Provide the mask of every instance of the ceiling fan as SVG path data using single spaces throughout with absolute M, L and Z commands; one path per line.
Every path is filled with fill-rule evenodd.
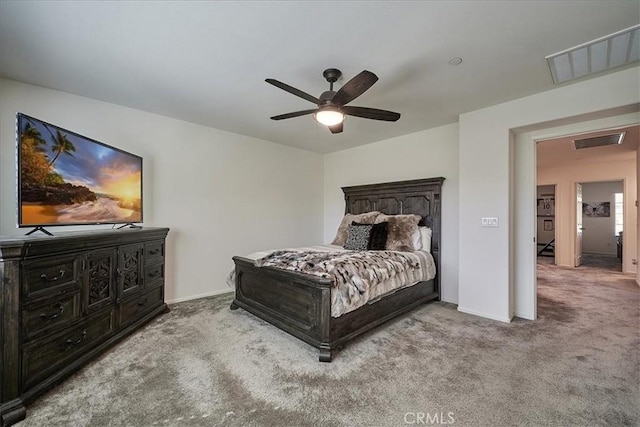
M 332 134 L 343 132 L 344 119 L 346 115 L 382 121 L 396 121 L 400 118 L 400 114 L 395 112 L 371 108 L 346 105 L 369 89 L 379 79 L 374 73 L 364 70 L 341 87 L 337 92 L 333 90 L 333 85 L 342 74 L 340 70 L 333 68 L 324 70 L 323 75 L 330 85 L 330 89 L 324 92 L 317 98 L 277 80 L 268 78 L 266 82 L 299 97 L 316 104 L 318 108 L 287 113 L 271 117 L 272 120 L 281 120 L 311 114 L 318 122 L 327 126 Z

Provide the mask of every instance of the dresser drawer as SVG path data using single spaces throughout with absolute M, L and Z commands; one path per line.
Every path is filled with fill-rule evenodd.
M 159 262 L 163 262 L 165 254 L 165 244 L 164 240 L 158 240 L 156 241 L 148 242 L 144 244 L 145 265 Z
M 119 319 L 119 325 L 121 326 L 133 323 L 149 311 L 162 305 L 164 296 L 164 290 L 162 287 L 158 287 L 134 298 L 120 304 Z
M 24 335 L 24 339 L 27 340 L 47 332 L 52 332 L 61 328 L 78 319 L 80 311 L 80 293 L 66 294 L 61 296 L 57 296 L 45 301 L 30 306 L 22 311 L 22 316 Z
M 155 264 L 146 266 L 144 270 L 144 274 L 145 288 L 150 289 L 160 286 L 164 283 L 164 264 Z
M 23 359 L 22 367 L 23 389 L 32 386 L 91 348 L 111 335 L 114 331 L 113 310 L 101 314 L 77 326 L 57 335 L 53 338 L 47 338 L 33 342 L 23 347 L 22 354 Z
M 23 263 L 23 270 L 24 280 L 23 282 L 24 292 L 27 299 L 32 299 L 56 293 L 62 293 L 79 288 L 79 260 L 77 256 L 71 256 L 62 257 L 53 257 Z

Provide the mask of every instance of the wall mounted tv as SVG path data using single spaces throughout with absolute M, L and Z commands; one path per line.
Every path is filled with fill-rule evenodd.
M 18 227 L 36 227 L 40 229 L 44 226 L 104 224 L 130 224 L 142 222 L 142 158 L 138 156 L 18 112 L 17 119 L 18 184 Z

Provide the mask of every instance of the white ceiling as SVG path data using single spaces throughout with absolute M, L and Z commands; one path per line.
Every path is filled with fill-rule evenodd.
M 536 144 L 537 158 L 537 169 L 564 167 L 575 165 L 585 165 L 604 162 L 610 162 L 630 160 L 635 160 L 640 140 L 640 126 L 635 126 L 622 127 L 600 131 L 540 141 Z M 581 139 L 611 134 L 617 132 L 626 132 L 622 143 L 618 145 L 613 145 L 576 150 L 573 144 L 573 139 Z
M 640 23 L 640 1 L 427 1 L 281 2 L 270 1 L 202 2 L 23 1 L 1 0 L 0 5 L 0 76 L 317 152 L 326 153 L 407 134 L 457 121 L 459 114 L 553 88 L 545 56 Z M 366 93 L 350 104 L 400 112 L 403 116 L 395 124 L 348 117 L 343 134 L 332 135 L 309 116 L 276 122 L 269 119 L 272 115 L 313 108 L 312 104 L 263 82 L 272 77 L 316 96 L 329 88 L 321 73 L 331 66 L 344 71 L 340 86 L 365 68 L 377 74 L 380 80 Z M 463 64 L 454 67 L 447 63 L 452 57 L 463 57 Z

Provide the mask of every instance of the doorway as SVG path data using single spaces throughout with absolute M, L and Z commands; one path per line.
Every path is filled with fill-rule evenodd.
M 555 262 L 559 267 L 575 268 L 575 241 L 577 213 L 576 184 L 583 182 L 600 181 L 624 181 L 624 194 L 627 200 L 624 204 L 625 231 L 629 237 L 628 242 L 623 241 L 622 246 L 625 273 L 635 272 L 635 259 L 637 238 L 636 226 L 637 212 L 633 201 L 637 199 L 636 159 L 638 138 L 638 116 L 637 112 L 555 127 L 531 126 L 521 130 L 513 129 L 512 145 L 513 203 L 511 210 L 513 214 L 513 233 L 511 238 L 513 278 L 513 313 L 518 317 L 534 320 L 537 316 L 537 230 L 537 202 L 536 183 L 542 185 L 555 185 L 555 206 L 556 214 L 553 224 L 556 239 Z M 546 158 L 537 152 L 538 145 L 560 138 L 626 128 L 635 139 L 635 147 L 618 148 L 619 153 L 605 160 L 589 161 L 584 159 L 586 151 L 567 147 L 564 152 L 573 156 L 577 164 L 554 177 L 550 172 L 560 171 L 557 162 L 562 159 L 557 150 L 549 151 L 546 161 L 551 163 L 545 172 L 539 174 L 538 165 Z M 610 161 L 622 162 L 610 168 Z M 559 216 L 560 211 L 570 213 Z M 563 246 L 562 241 L 569 242 Z
M 557 244 L 555 230 L 556 217 L 555 206 L 556 184 L 551 185 L 537 185 L 536 207 L 537 227 L 537 234 L 536 238 L 537 246 L 537 255 L 539 262 L 556 264 L 556 250 Z
M 581 183 L 582 189 L 582 266 L 602 268 L 611 271 L 622 272 L 622 260 L 624 228 L 624 181 L 612 181 L 586 182 Z

